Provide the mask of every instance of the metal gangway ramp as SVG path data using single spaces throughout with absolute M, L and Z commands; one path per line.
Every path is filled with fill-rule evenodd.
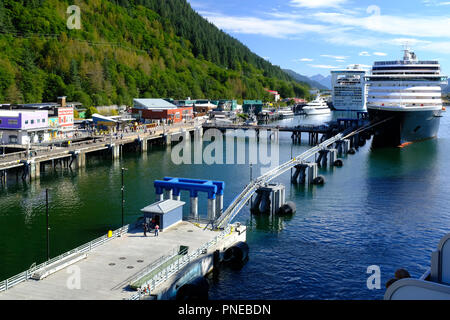
M 355 135 L 372 128 L 391 119 L 392 118 L 384 119 L 375 123 L 369 123 L 358 128 L 354 127 L 348 128 L 342 132 L 322 142 L 316 146 L 309 149 L 303 153 L 297 156 L 277 167 L 267 172 L 249 183 L 240 194 L 236 197 L 214 224 L 214 227 L 220 229 L 228 225 L 250 199 L 258 188 L 265 185 L 265 184 L 303 162 L 320 151 L 325 149 L 334 144 L 335 142 L 349 138 Z

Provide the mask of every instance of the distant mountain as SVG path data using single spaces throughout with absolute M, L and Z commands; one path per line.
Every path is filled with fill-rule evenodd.
M 320 83 L 308 77 L 295 72 L 295 71 L 288 69 L 283 69 L 283 71 L 284 71 L 297 81 L 302 82 L 309 84 L 312 88 L 316 88 L 320 90 L 327 90 L 328 88 Z
M 450 93 L 450 83 L 448 86 L 444 87 L 442 91 L 444 92 L 442 93 L 448 94 L 446 93 Z
M 328 89 L 331 89 L 331 75 L 329 75 L 326 77 L 320 74 L 319 74 L 309 77 L 310 79 L 319 83 L 323 86 L 324 86 Z

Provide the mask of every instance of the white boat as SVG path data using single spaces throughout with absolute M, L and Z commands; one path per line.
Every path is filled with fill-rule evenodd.
M 246 121 L 243 123 L 246 125 L 257 125 L 258 123 L 255 115 L 254 114 L 250 114 Z
M 314 115 L 328 114 L 332 113 L 328 106 L 324 99 L 318 96 L 316 99 L 308 103 L 302 110 L 308 115 Z
M 225 117 L 216 116 L 213 121 L 214 121 L 216 125 L 222 125 L 233 124 L 233 121 Z
M 280 109 L 278 112 L 283 119 L 286 118 L 294 117 L 295 113 L 291 111 L 293 110 L 287 109 Z

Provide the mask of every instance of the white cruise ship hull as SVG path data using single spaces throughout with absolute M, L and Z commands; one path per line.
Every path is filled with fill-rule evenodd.
M 369 108 L 368 110 L 370 119 L 375 122 L 384 119 L 392 119 L 376 128 L 373 142 L 373 146 L 404 146 L 411 143 L 425 140 L 437 137 L 440 123 L 441 111 L 440 109 L 419 111 L 395 111 Z

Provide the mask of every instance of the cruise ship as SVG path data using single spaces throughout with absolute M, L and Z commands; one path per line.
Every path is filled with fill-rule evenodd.
M 367 107 L 371 121 L 378 121 L 385 120 L 387 121 L 376 128 L 373 144 L 375 146 L 403 146 L 418 141 L 436 137 L 438 132 L 442 109 L 441 86 L 447 83 L 447 77 L 442 75 L 440 71 L 440 65 L 438 61 L 419 61 L 415 53 L 405 48 L 403 59 L 398 61 L 385 61 L 375 62 L 370 74 L 365 77 L 368 85 Z
M 335 70 L 331 71 L 332 81 L 331 79 L 332 87 L 332 102 L 335 109 L 339 111 L 366 111 L 366 93 L 367 93 L 365 80 L 366 70 L 361 69 L 360 65 L 354 65 L 342 70 Z

